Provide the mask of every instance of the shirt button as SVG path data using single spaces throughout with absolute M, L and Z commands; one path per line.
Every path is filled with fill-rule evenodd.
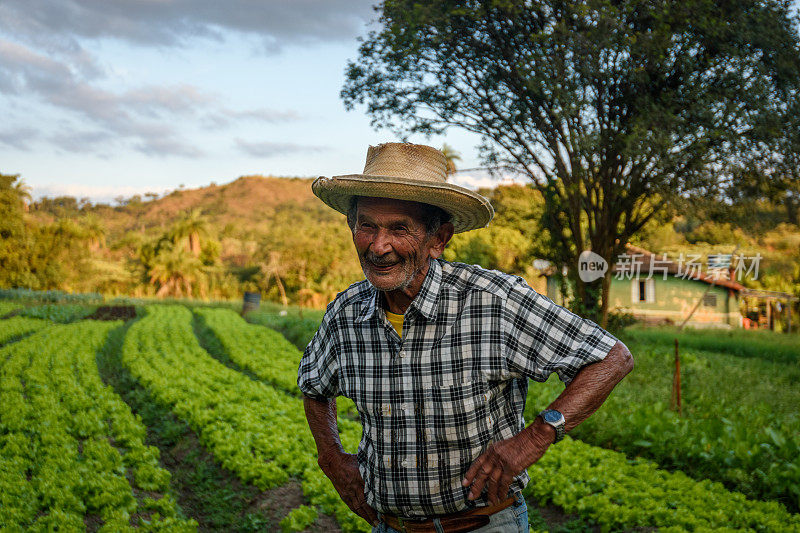
M 399 353 L 400 358 L 405 357 L 405 351 L 403 350 L 402 349 Z
M 410 462 L 406 459 L 404 459 L 401 464 L 402 464 L 403 467 L 408 467 L 409 463 Z

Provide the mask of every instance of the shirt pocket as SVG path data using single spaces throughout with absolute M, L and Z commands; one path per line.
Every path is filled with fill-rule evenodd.
M 439 456 L 464 463 L 472 461 L 486 444 L 490 441 L 492 422 L 488 408 L 488 388 L 485 382 L 478 380 L 471 380 L 458 383 L 447 383 L 440 386 L 433 386 L 426 392 L 425 411 L 428 428 L 428 440 Z

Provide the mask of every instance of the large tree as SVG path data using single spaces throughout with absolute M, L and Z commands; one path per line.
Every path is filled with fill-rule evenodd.
M 750 156 L 739 161 L 731 174 L 733 178 L 724 190 L 725 196 L 734 202 L 763 199 L 785 207 L 787 221 L 800 226 L 800 94 L 795 94 L 793 100 L 788 102 L 786 116 L 766 117 L 762 124 L 767 142 L 759 143 L 754 141 Z M 772 142 L 776 137 L 778 142 Z
M 671 198 L 713 191 L 736 159 L 752 153 L 753 142 L 771 143 L 763 117 L 781 118 L 800 81 L 797 23 L 790 16 L 791 0 L 717 2 L 709 0 L 666 1 L 550 0 L 539 2 L 503 0 L 444 1 L 386 0 L 378 7 L 378 28 L 369 33 L 360 47 L 358 58 L 349 64 L 342 96 L 348 109 L 364 103 L 375 127 L 391 128 L 403 137 L 413 133 L 436 134 L 457 126 L 482 136 L 482 154 L 487 164 L 527 176 L 547 201 L 543 221 L 549 231 L 553 261 L 567 266 L 576 289 L 576 309 L 605 323 L 608 311 L 607 294 L 611 273 L 591 284 L 582 283 L 576 272 L 578 254 L 589 248 L 613 263 L 627 240 L 654 216 L 669 207 Z

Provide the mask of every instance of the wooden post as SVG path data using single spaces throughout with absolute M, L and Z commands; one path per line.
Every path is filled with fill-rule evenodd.
M 793 303 L 791 299 L 789 299 L 787 303 L 787 333 L 791 334 L 792 328 L 792 303 Z
M 681 384 L 680 364 L 678 344 L 678 340 L 676 337 L 674 341 L 675 347 L 675 368 L 673 378 L 671 405 L 672 409 L 678 411 L 679 416 L 682 416 Z
M 770 298 L 766 298 L 766 315 L 767 327 L 769 330 L 773 330 L 772 317 L 772 303 Z

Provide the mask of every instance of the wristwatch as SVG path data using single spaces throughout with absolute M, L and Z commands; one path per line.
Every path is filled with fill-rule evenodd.
M 552 426 L 555 430 L 556 434 L 554 444 L 562 440 L 565 434 L 565 419 L 562 413 L 553 409 L 545 409 L 536 416 L 541 416 L 544 422 Z

